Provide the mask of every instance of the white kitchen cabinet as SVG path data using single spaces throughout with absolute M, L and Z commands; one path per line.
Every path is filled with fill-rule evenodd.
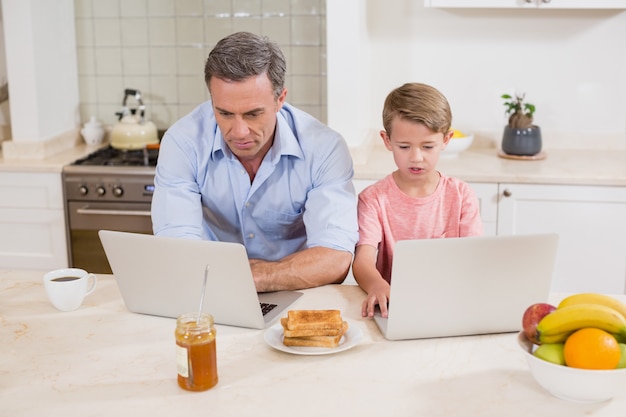
M 560 234 L 559 245 L 552 287 L 553 292 L 579 292 L 624 293 L 626 284 L 626 187 L 549 185 L 512 184 L 500 183 L 499 188 L 497 235 L 528 234 L 552 232 Z
M 626 9 L 626 0 L 529 0 L 424 0 L 425 7 L 440 8 L 489 8 L 542 9 Z
M 0 172 L 0 268 L 56 269 L 68 266 L 61 173 L 32 173 Z

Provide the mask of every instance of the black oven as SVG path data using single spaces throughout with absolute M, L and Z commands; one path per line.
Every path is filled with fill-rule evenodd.
M 158 149 L 125 151 L 118 150 L 109 147 L 100 150 L 63 168 L 63 179 L 67 229 L 69 262 L 70 266 L 84 269 L 93 273 L 112 273 L 98 235 L 98 231 L 103 229 L 152 234 L 152 225 L 150 211 L 152 196 L 154 188 L 154 171 Z

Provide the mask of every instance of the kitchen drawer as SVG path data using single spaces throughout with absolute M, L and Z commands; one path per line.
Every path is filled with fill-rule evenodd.
M 0 208 L 0 268 L 10 269 L 14 268 L 51 269 L 66 268 L 68 264 L 64 213 L 62 209 L 12 209 Z
M 63 209 L 63 198 L 61 177 L 61 173 L 24 173 L 2 172 L 0 175 L 0 207 L 11 208 L 25 208 L 40 209 L 44 208 L 57 209 Z

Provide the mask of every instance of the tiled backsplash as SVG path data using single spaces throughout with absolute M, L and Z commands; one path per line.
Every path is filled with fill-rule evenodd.
M 209 97 L 204 81 L 204 63 L 208 53 L 218 40 L 231 33 L 243 30 L 266 35 L 279 44 L 287 59 L 287 100 L 326 123 L 326 73 L 325 0 L 75 0 L 75 10 L 81 120 L 86 122 L 92 114 L 106 124 L 113 124 L 116 120 L 115 112 L 120 110 L 126 87 L 141 90 L 149 117 L 161 128 L 165 128 Z

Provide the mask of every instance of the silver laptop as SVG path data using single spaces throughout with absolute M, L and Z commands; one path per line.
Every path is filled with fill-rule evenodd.
M 261 329 L 265 328 L 303 294 L 296 291 L 285 291 L 257 294 L 244 245 L 236 243 L 219 242 L 162 237 L 144 234 L 100 230 L 99 235 L 108 260 L 126 306 L 130 312 L 175 318 L 182 314 L 199 311 L 205 272 L 208 264 L 207 282 L 203 304 L 203 312 L 212 314 L 216 324 Z M 269 310 L 264 314 L 262 309 Z
M 524 311 L 530 304 L 548 301 L 558 242 L 557 234 L 537 235 L 525 235 L 430 239 L 400 241 L 396 243 L 393 262 L 388 317 L 383 319 L 378 312 L 374 318 L 385 338 L 390 340 L 413 339 L 512 332 L 520 330 Z

